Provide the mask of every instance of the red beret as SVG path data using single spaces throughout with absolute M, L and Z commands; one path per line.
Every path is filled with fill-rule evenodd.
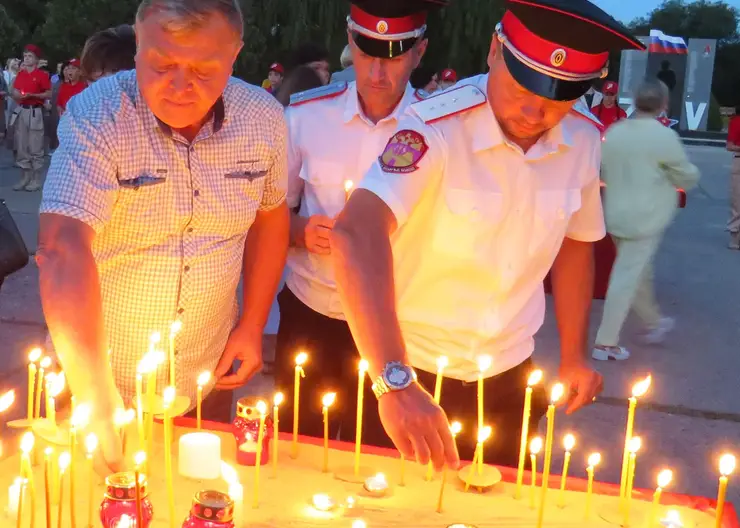
M 42 52 L 41 48 L 33 44 L 27 44 L 24 48 L 24 52 L 31 52 L 39 58 L 42 57 Z
M 73 59 L 71 59 L 68 63 L 69 66 L 71 66 L 79 68 L 81 67 L 81 63 L 79 59 L 75 58 Z
M 617 83 L 613 81 L 608 81 L 604 83 L 604 84 L 602 92 L 605 94 L 610 95 L 615 95 L 617 94 L 619 90 L 618 83 Z
M 270 66 L 269 71 L 274 71 L 280 74 L 284 74 L 284 70 L 283 66 L 279 63 L 275 62 L 277 63 L 274 63 Z
M 452 69 L 448 68 L 448 69 L 443 70 L 441 74 L 441 79 L 444 81 L 449 81 L 455 83 L 456 83 L 458 79 L 456 71 Z

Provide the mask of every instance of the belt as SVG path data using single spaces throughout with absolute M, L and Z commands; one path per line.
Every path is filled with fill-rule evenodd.
M 23 105 L 19 105 L 24 109 L 32 109 L 41 108 L 44 106 L 42 105 L 33 105 L 21 104 Z

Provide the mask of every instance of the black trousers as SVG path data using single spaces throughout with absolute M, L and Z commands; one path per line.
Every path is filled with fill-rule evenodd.
M 301 380 L 299 434 L 317 437 L 323 436 L 322 397 L 325 392 L 337 392 L 337 401 L 330 411 L 330 437 L 354 443 L 357 406 L 358 363 L 360 358 L 347 323 L 327 317 L 314 311 L 301 302 L 286 286 L 278 296 L 281 318 L 277 339 L 275 369 L 277 386 L 286 396 L 280 418 L 280 430 L 286 433 L 293 430 L 293 391 L 296 353 L 306 351 L 310 357 L 304 368 L 307 376 Z M 517 465 L 521 434 L 524 398 L 527 380 L 534 366 L 530 359 L 516 367 L 484 381 L 484 401 L 485 423 L 493 428 L 493 437 L 486 442 L 485 455 L 486 462 L 513 467 Z M 443 380 L 441 403 L 450 421 L 461 421 L 464 429 L 457 442 L 461 457 L 470 461 L 473 457 L 477 433 L 477 384 L 447 378 Z M 371 389 L 371 380 L 366 377 L 363 414 L 363 444 L 385 447 L 393 447 L 378 416 L 377 401 Z M 536 434 L 538 421 L 546 414 L 547 398 L 544 390 L 540 385 L 533 394 L 529 431 L 531 436 Z M 420 383 L 429 391 L 433 392 L 436 374 L 417 370 Z

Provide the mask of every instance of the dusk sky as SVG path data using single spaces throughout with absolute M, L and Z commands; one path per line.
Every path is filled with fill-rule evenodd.
M 662 3 L 662 0 L 591 0 L 596 4 L 622 22 L 628 22 L 637 17 L 644 16 Z M 740 0 L 727 0 L 727 3 L 740 9 Z

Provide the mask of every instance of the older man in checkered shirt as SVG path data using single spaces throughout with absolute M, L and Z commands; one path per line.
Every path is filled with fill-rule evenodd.
M 171 322 L 178 318 L 183 325 L 176 341 L 176 381 L 178 392 L 194 399 L 198 373 L 215 370 L 216 389 L 232 389 L 241 385 L 261 367 L 261 336 L 284 266 L 288 236 L 288 212 L 284 201 L 286 189 L 286 126 L 280 105 L 267 92 L 229 77 L 242 44 L 242 17 L 237 0 L 144 0 L 136 17 L 138 47 L 136 70 L 103 79 L 72 100 L 58 130 L 61 144 L 52 161 L 41 207 L 39 261 L 42 302 L 53 341 L 77 401 L 93 403 L 94 420 L 107 470 L 121 469 L 121 448 L 113 431 L 113 410 L 134 397 L 136 366 L 147 349 L 149 335 L 157 329 L 165 334 Z M 244 279 L 244 312 L 237 318 L 236 291 L 241 272 Z M 158 371 L 158 392 L 168 383 L 168 368 L 164 366 Z M 230 374 L 233 360 L 242 360 L 238 372 Z M 228 419 L 231 394 L 224 405 Z

